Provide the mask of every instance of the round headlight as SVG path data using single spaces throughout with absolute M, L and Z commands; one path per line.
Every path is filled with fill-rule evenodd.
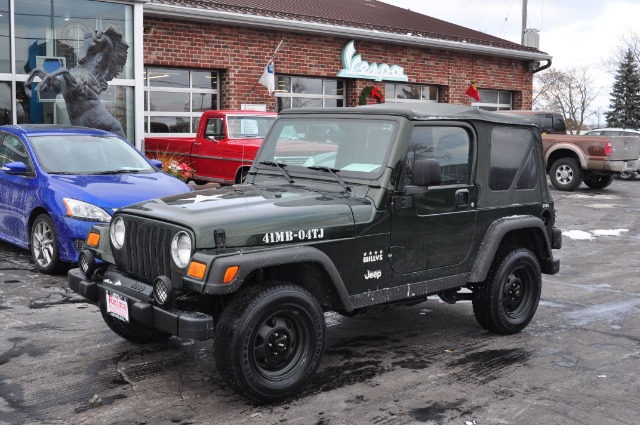
M 171 244 L 171 252 L 172 258 L 175 264 L 180 268 L 185 268 L 190 260 L 191 254 L 191 248 L 192 244 L 190 235 L 183 231 L 179 231 L 173 238 Z
M 110 228 L 110 236 L 111 242 L 116 249 L 122 248 L 125 238 L 125 222 L 121 217 L 117 217 L 112 222 Z

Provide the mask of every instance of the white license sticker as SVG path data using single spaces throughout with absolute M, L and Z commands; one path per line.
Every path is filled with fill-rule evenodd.
M 129 321 L 128 306 L 127 299 L 121 295 L 106 291 L 106 311 L 113 316 L 119 319 L 128 323 Z

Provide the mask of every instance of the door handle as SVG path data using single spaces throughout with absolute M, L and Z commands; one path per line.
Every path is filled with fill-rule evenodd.
M 461 189 L 455 192 L 455 204 L 458 209 L 464 208 L 468 207 L 469 203 L 469 193 L 468 189 Z

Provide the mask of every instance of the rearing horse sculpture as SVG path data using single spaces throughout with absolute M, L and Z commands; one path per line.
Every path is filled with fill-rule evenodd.
M 107 130 L 125 138 L 125 134 L 121 124 L 107 110 L 100 100 L 100 94 L 108 88 L 108 82 L 118 75 L 123 69 L 127 59 L 128 44 L 122 41 L 122 33 L 111 25 L 103 30 L 95 30 L 86 34 L 84 38 L 84 43 L 79 54 L 77 67 L 69 69 L 59 69 L 49 74 L 39 69 L 32 70 L 25 84 L 26 94 L 31 95 L 31 85 L 35 77 L 42 78 L 34 90 L 38 91 L 49 88 L 64 97 L 71 124 Z

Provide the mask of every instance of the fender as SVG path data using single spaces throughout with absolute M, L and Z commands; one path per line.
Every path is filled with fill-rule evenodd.
M 559 264 L 554 264 L 560 260 L 554 260 L 548 235 L 544 224 L 540 218 L 533 216 L 513 216 L 499 219 L 493 222 L 489 227 L 480 246 L 471 271 L 470 282 L 483 282 L 488 273 L 499 247 L 505 235 L 513 230 L 526 229 L 533 229 L 541 234 L 544 239 L 544 249 L 541 267 L 544 272 L 554 271 L 552 270 L 559 268 Z
M 236 292 L 249 274 L 259 269 L 272 266 L 301 263 L 315 263 L 323 267 L 328 274 L 335 288 L 344 309 L 349 312 L 354 309 L 343 281 L 331 259 L 323 252 L 313 246 L 298 246 L 248 253 L 244 252 L 228 256 L 214 258 L 204 289 L 204 294 L 226 294 Z M 227 267 L 239 266 L 237 274 L 229 284 L 222 284 Z
M 579 159 L 581 168 L 585 170 L 587 169 L 587 163 L 588 159 L 585 154 L 580 148 L 575 145 L 570 144 L 566 143 L 554 143 L 545 153 L 544 157 L 545 163 L 549 167 L 552 165 L 548 163 L 549 158 L 551 154 L 559 150 L 568 150 L 576 154 Z

